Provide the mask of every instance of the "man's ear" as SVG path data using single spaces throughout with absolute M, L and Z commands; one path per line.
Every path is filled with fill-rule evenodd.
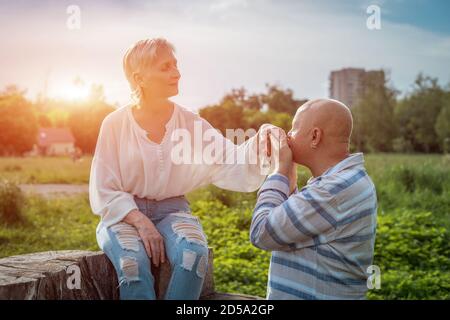
M 320 128 L 314 127 L 311 132 L 311 145 L 310 143 L 311 148 L 316 149 L 321 141 L 322 137 L 322 131 Z

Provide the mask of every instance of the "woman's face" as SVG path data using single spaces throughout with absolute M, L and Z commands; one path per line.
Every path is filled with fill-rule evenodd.
M 178 93 L 178 83 L 180 78 L 180 74 L 177 65 L 177 61 L 171 50 L 165 49 L 159 51 L 156 58 L 152 64 L 148 65 L 144 71 L 140 74 L 141 80 L 140 82 L 143 89 L 143 94 L 151 97 L 166 98 L 177 95 Z

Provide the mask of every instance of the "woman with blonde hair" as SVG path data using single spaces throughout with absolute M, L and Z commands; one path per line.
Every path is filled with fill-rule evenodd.
M 197 114 L 169 100 L 173 96 L 177 95 L 180 76 L 173 47 L 166 39 L 157 38 L 138 41 L 126 53 L 123 60 L 123 68 L 137 102 L 119 108 L 105 117 L 102 123 L 92 163 L 89 187 L 90 204 L 93 212 L 102 217 L 96 231 L 98 244 L 114 265 L 118 277 L 121 299 L 155 299 L 154 280 L 151 270 L 152 264 L 157 267 L 162 263 L 170 263 L 172 272 L 164 299 L 199 299 L 208 264 L 208 250 L 207 239 L 198 218 L 192 214 L 185 194 L 197 188 L 210 184 L 229 190 L 244 192 L 254 192 L 265 180 L 265 174 L 261 173 L 259 156 L 256 162 L 250 163 L 247 158 L 258 149 L 258 142 L 265 147 L 267 141 L 262 138 L 258 140 L 257 136 L 266 137 L 261 131 L 240 145 L 236 145 L 213 129 L 211 125 Z M 198 134 L 202 135 L 209 130 L 221 148 L 216 148 L 212 161 L 182 162 L 173 160 L 173 152 L 176 145 L 172 138 L 178 129 L 193 135 L 195 141 L 189 142 L 182 151 L 195 158 L 199 158 Z M 246 162 L 241 163 L 224 163 L 218 160 L 225 156 L 245 155 Z M 200 148 L 205 141 L 200 136 Z

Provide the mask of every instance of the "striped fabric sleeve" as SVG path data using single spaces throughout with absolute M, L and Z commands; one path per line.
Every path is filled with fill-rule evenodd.
M 258 194 L 258 199 L 253 214 L 250 230 L 250 240 L 252 244 L 261 249 L 270 251 L 274 250 L 283 251 L 287 251 L 316 245 L 326 240 L 328 234 L 334 231 L 337 225 L 335 218 L 337 214 L 335 210 L 332 206 L 333 200 L 332 196 L 325 190 L 314 186 L 308 186 L 300 191 L 288 197 L 289 187 L 289 182 L 286 176 L 277 174 L 269 177 L 263 185 Z

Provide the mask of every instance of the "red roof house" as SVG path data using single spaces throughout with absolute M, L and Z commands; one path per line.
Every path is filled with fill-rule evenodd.
M 75 150 L 75 139 L 71 132 L 69 128 L 39 128 L 38 133 L 36 149 L 37 153 L 41 155 L 67 155 L 72 154 Z

